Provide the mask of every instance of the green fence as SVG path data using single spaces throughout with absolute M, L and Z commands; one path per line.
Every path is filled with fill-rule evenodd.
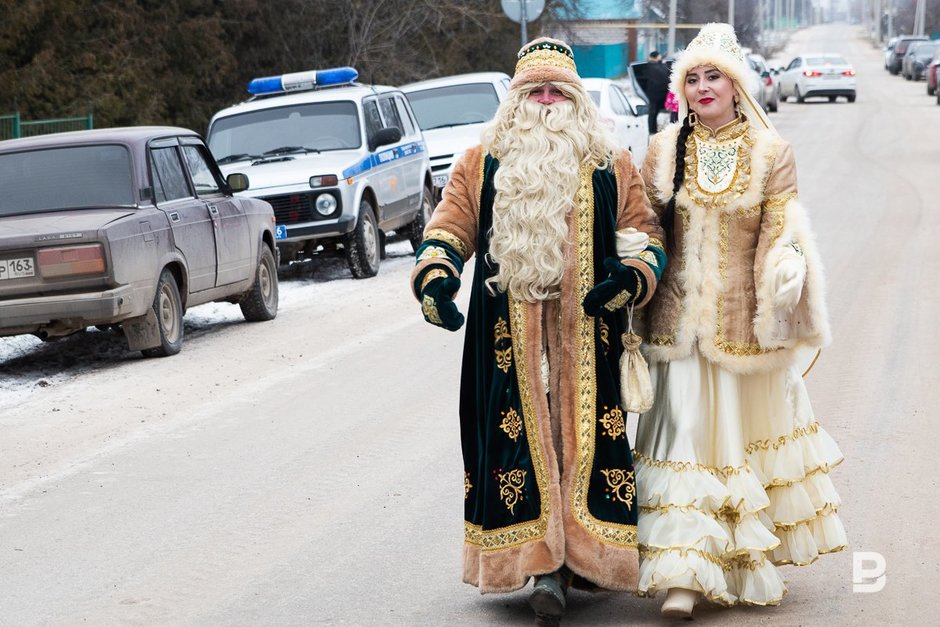
M 0 115 L 0 140 L 70 131 L 93 129 L 93 113 L 83 117 L 50 119 L 31 121 L 22 121 L 19 113 Z

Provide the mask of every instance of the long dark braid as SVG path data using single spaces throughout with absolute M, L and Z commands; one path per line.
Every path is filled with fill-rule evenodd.
M 663 212 L 661 219 L 661 224 L 666 234 L 667 238 L 671 240 L 674 223 L 674 218 L 677 193 L 684 181 L 685 171 L 686 144 L 689 135 L 692 129 L 691 114 L 685 117 L 677 138 L 675 164 L 675 171 L 673 179 L 673 184 L 672 195 Z

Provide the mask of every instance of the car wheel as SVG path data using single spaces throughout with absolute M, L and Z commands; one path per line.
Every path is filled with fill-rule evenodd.
M 931 88 L 931 87 L 928 82 L 927 87 L 927 96 L 934 95 L 934 94 L 936 90 L 935 88 Z
M 374 211 L 368 200 L 363 199 L 360 204 L 360 212 L 356 227 L 345 239 L 346 257 L 348 265 L 354 277 L 358 279 L 375 276 L 378 272 L 380 260 L 380 238 Z
M 805 97 L 800 93 L 800 89 L 797 85 L 794 89 L 796 99 L 797 103 L 804 103 L 805 101 Z
M 432 204 L 433 192 L 431 188 L 425 188 L 421 200 L 421 208 L 415 219 L 408 227 L 408 236 L 412 247 L 415 253 L 423 242 L 424 237 L 423 233 L 426 225 L 430 218 L 431 213 L 433 209 Z
M 828 99 L 829 102 L 832 103 L 836 102 L 837 98 L 836 96 L 829 96 Z
M 778 98 L 775 92 L 771 100 L 768 104 L 768 108 L 769 112 L 778 112 L 779 103 Z
M 263 244 L 254 282 L 252 286 L 245 294 L 239 305 L 245 319 L 250 322 L 269 321 L 276 317 L 279 299 L 279 292 L 276 263 L 270 248 Z
M 850 103 L 854 103 L 856 100 L 856 95 L 854 94 L 852 94 L 847 96 L 847 101 Z
M 140 352 L 146 357 L 163 357 L 180 353 L 183 339 L 183 321 L 181 300 L 176 280 L 174 276 L 168 269 L 164 269 L 160 275 L 152 308 L 157 320 L 160 342 L 159 346 L 144 349 Z

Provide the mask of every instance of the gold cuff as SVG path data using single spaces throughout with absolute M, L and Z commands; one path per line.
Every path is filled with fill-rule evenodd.
M 435 268 L 427 272 L 423 278 L 421 283 L 419 292 L 423 292 L 424 290 L 431 281 L 438 278 L 446 278 L 450 275 L 444 270 Z

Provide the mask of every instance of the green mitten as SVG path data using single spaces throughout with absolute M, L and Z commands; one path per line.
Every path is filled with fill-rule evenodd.
M 458 310 L 453 299 L 460 286 L 460 279 L 440 270 L 436 270 L 441 274 L 433 278 L 425 284 L 421 291 L 421 300 L 422 310 L 425 320 L 432 324 L 439 326 L 450 331 L 457 331 L 464 324 L 464 316 Z
M 608 278 L 600 282 L 586 294 L 583 303 L 583 308 L 588 315 L 595 317 L 603 313 L 615 311 L 628 304 L 639 301 L 646 288 L 644 278 L 637 269 L 623 264 L 617 258 L 609 257 L 604 260 L 604 267 L 609 273 Z

